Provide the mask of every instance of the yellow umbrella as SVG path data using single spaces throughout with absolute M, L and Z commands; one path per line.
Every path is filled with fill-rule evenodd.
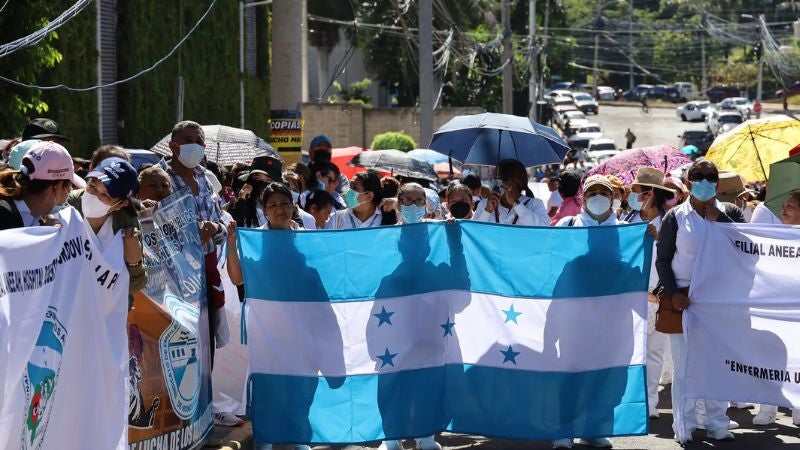
M 738 173 L 748 182 L 766 181 L 769 177 L 770 164 L 788 157 L 789 151 L 800 143 L 800 121 L 784 115 L 777 115 L 772 117 L 746 121 L 730 131 L 718 137 L 710 147 L 705 158 L 715 163 L 720 171 L 730 171 Z

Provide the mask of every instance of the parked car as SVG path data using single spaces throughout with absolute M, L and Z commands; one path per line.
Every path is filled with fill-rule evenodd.
M 571 82 L 559 82 L 552 85 L 547 93 L 551 93 L 552 91 L 561 90 L 565 90 L 569 91 L 573 88 L 575 83 Z
M 647 90 L 646 94 L 648 98 L 658 99 L 662 99 L 666 97 L 668 87 L 665 85 L 655 85 Z
M 596 96 L 599 100 L 606 101 L 611 101 L 615 99 L 615 89 L 611 87 L 607 86 L 598 86 L 597 89 Z
M 573 92 L 569 90 L 554 90 L 550 92 L 550 96 L 554 99 L 558 98 L 559 97 L 564 97 L 572 99 L 573 96 Z
M 138 172 L 143 164 L 156 164 L 163 158 L 163 156 L 149 150 L 143 149 L 124 149 L 124 151 L 130 155 L 131 164 Z
M 748 116 L 753 113 L 753 103 L 748 99 L 744 97 L 729 97 L 719 102 L 718 106 L 720 110 L 732 110 L 737 111 L 744 116 Z
M 679 97 L 684 99 L 686 99 L 682 101 L 693 100 L 698 100 L 703 97 L 702 93 L 698 90 L 694 84 L 689 82 L 675 82 L 672 86 L 678 93 Z
M 680 139 L 679 148 L 682 148 L 688 145 L 693 145 L 704 155 L 714 140 L 714 135 L 710 132 L 706 130 L 687 130 L 683 132 L 683 134 L 678 136 Z
M 668 87 L 666 91 L 665 99 L 673 103 L 680 103 L 687 102 L 687 98 L 683 97 L 678 90 L 672 87 Z
M 573 91 L 576 91 L 583 92 L 591 94 L 594 90 L 594 88 L 592 84 L 584 83 L 578 83 L 573 89 Z
M 592 139 L 589 143 L 588 150 L 591 156 L 595 152 L 607 151 L 611 151 L 618 152 L 618 148 L 613 140 L 609 138 L 601 138 Z
M 567 143 L 570 148 L 574 151 L 580 150 L 584 150 L 588 149 L 591 139 L 587 137 L 572 136 L 567 139 Z
M 788 94 L 790 97 L 796 95 L 800 94 L 800 81 L 796 81 L 795 83 L 790 86 L 788 86 Z M 778 98 L 782 98 L 784 93 L 784 89 L 780 88 L 775 92 L 775 96 Z
M 691 101 L 677 108 L 676 109 L 676 115 L 683 121 L 705 120 L 705 109 L 709 107 L 710 103 L 707 101 Z
M 734 127 L 744 121 L 742 115 L 736 111 L 719 111 L 719 112 L 708 117 L 706 121 L 708 130 L 714 134 L 715 136 L 721 134 L 722 130 L 724 124 L 733 124 Z
M 599 109 L 598 105 L 596 101 L 590 94 L 584 93 L 574 93 L 573 97 L 575 104 L 578 108 L 580 110 L 586 114 L 591 112 L 595 114 L 595 115 L 599 113 Z
M 623 96 L 624 99 L 630 101 L 638 101 L 643 93 L 646 94 L 650 89 L 654 87 L 653 85 L 645 84 L 641 84 L 636 86 L 635 86 L 633 90 L 629 90 L 624 93 Z
M 714 103 L 718 103 L 722 100 L 729 97 L 735 97 L 740 95 L 739 90 L 733 87 L 716 86 L 707 90 L 706 94 L 709 100 Z
M 572 130 L 576 129 L 584 124 L 588 122 L 585 114 L 579 111 L 567 111 L 559 116 L 557 122 L 559 126 L 568 136 L 572 136 Z M 567 128 L 567 122 L 569 122 L 569 131 Z
M 587 122 L 579 126 L 574 128 L 576 137 L 587 137 L 591 139 L 601 138 L 603 134 L 600 124 Z

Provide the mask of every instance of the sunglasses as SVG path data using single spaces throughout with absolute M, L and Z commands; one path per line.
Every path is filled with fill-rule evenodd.
M 718 182 L 719 178 L 718 174 L 714 173 L 704 174 L 699 172 L 695 172 L 689 176 L 689 180 L 693 182 L 699 182 L 705 179 L 706 180 L 712 183 Z

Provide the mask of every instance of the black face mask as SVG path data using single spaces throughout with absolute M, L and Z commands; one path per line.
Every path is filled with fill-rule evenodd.
M 330 163 L 331 159 L 331 153 L 329 152 L 319 150 L 315 152 L 313 160 L 316 163 Z
M 458 201 L 453 203 L 449 205 L 449 210 L 452 216 L 458 219 L 462 219 L 468 216 L 472 208 L 470 204 L 462 201 Z

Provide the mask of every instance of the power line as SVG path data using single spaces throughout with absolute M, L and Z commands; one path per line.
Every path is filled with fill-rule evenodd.
M 0 58 L 7 56 L 17 51 L 37 44 L 46 38 L 46 36 L 68 22 L 86 8 L 93 0 L 78 0 L 76 3 L 42 28 L 28 35 L 5 44 L 0 45 Z M 3 7 L 4 9 L 8 2 L 7 0 Z
M 73 92 L 86 92 L 111 87 L 123 84 L 133 80 L 147 73 L 152 71 L 158 66 L 171 57 L 192 34 L 199 26 L 209 14 L 215 5 L 217 0 L 213 0 L 208 8 L 186 35 L 163 57 L 147 68 L 127 78 L 104 84 L 81 88 L 70 87 L 63 84 L 48 86 L 42 86 L 24 83 L 1 76 L 0 80 L 4 81 L 17 86 L 28 88 L 46 90 L 51 90 L 62 89 Z

